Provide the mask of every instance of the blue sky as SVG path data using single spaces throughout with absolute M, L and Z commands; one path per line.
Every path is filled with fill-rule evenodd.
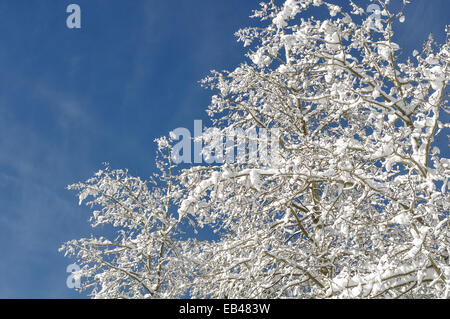
M 130 0 L 0 0 L 0 298 L 77 298 L 86 296 L 66 288 L 66 266 L 72 262 L 57 251 L 64 241 L 91 235 L 88 224 L 89 208 L 77 206 L 75 194 L 64 189 L 69 184 L 87 179 L 100 168 L 102 162 L 109 162 L 113 168 L 129 168 L 131 173 L 144 177 L 151 175 L 154 170 L 155 138 L 166 134 L 178 126 L 193 128 L 194 119 L 206 119 L 205 110 L 212 93 L 201 88 L 198 83 L 212 69 L 232 69 L 244 60 L 244 51 L 233 35 L 239 28 L 255 24 L 248 17 L 259 0 L 192 0 L 188 1 Z M 408 8 L 405 23 L 396 31 L 405 54 L 419 47 L 431 31 L 442 42 L 445 25 L 449 23 L 450 0 L 415 0 Z M 71 30 L 66 27 L 66 6 L 76 2 L 82 9 L 82 30 Z

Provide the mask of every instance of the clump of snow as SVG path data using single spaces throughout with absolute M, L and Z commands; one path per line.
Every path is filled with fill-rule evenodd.
M 300 11 L 300 7 L 299 6 L 295 0 L 287 0 L 284 4 L 282 9 L 273 20 L 273 22 L 279 29 L 283 28 L 287 26 L 287 20 L 291 19 Z
M 390 60 L 392 54 L 396 51 L 400 49 L 399 45 L 393 42 L 383 41 L 381 41 L 377 43 L 377 48 L 378 52 L 382 58 L 386 60 Z

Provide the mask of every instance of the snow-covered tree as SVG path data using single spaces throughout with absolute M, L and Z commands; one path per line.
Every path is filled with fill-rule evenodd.
M 80 203 L 88 197 L 93 208 L 92 225 L 111 224 L 117 231 L 115 239 L 93 238 L 70 241 L 60 249 L 76 257 L 81 269 L 82 287 L 98 298 L 160 298 L 189 296 L 204 298 L 450 298 L 450 201 L 447 184 L 450 173 L 450 159 L 444 157 L 436 143 L 438 134 L 445 134 L 450 125 L 444 120 L 450 112 L 447 87 L 450 75 L 450 28 L 446 29 L 447 41 L 440 45 L 431 38 L 408 58 L 395 41 L 394 27 L 405 20 L 403 7 L 393 13 L 388 0 L 375 2 L 380 10 L 371 15 L 351 0 L 346 7 L 319 0 L 287 0 L 284 4 L 262 3 L 252 16 L 261 20 L 261 26 L 239 30 L 236 35 L 249 49 L 249 60 L 230 72 L 215 72 L 202 83 L 216 92 L 207 111 L 217 128 L 212 131 L 219 140 L 232 129 L 275 129 L 279 132 L 277 158 L 269 164 L 242 160 L 211 165 L 177 166 L 172 161 L 173 137 L 157 139 L 161 155 L 158 160 L 161 173 L 148 182 L 131 176 L 125 171 L 106 168 L 87 181 L 69 187 L 79 190 Z M 215 231 L 215 239 L 202 240 L 194 234 L 202 226 Z M 322 8 L 328 16 L 323 19 L 308 17 L 308 11 Z M 439 145 L 448 145 L 448 139 Z

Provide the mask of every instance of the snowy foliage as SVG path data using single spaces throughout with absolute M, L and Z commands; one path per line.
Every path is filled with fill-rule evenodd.
M 362 7 L 350 1 L 350 12 L 345 12 L 344 8 L 321 0 L 288 0 L 283 4 L 263 3 L 253 16 L 265 23 L 264 27 L 246 28 L 237 32 L 237 38 L 250 48 L 248 61 L 230 72 L 214 72 L 202 84 L 216 92 L 207 111 L 221 133 L 231 127 L 279 129 L 279 160 L 271 167 L 242 163 L 177 167 L 170 161 L 171 139 L 159 138 L 160 155 L 158 162 L 161 173 L 149 182 L 129 176 L 127 171 L 105 168 L 88 181 L 69 187 L 79 191 L 80 202 L 89 198 L 88 204 L 93 207 L 92 226 L 111 224 L 118 230 L 116 239 L 93 238 L 70 241 L 60 249 L 75 257 L 81 268 L 83 286 L 96 298 L 173 298 L 187 296 L 205 298 L 450 298 L 450 201 L 448 190 L 450 159 L 444 157 L 436 142 L 437 135 L 448 133 L 449 124 L 442 120 L 450 112 L 447 87 L 450 74 L 450 29 L 445 44 L 436 44 L 432 37 L 408 59 L 401 55 L 401 46 L 393 41 L 395 24 L 405 21 L 404 11 L 391 12 L 387 0 L 378 3 L 383 8 L 377 30 L 370 27 L 372 22 Z M 324 8 L 328 15 L 328 19 L 305 18 L 312 7 Z M 201 227 L 214 230 L 216 239 L 204 240 L 194 234 Z

